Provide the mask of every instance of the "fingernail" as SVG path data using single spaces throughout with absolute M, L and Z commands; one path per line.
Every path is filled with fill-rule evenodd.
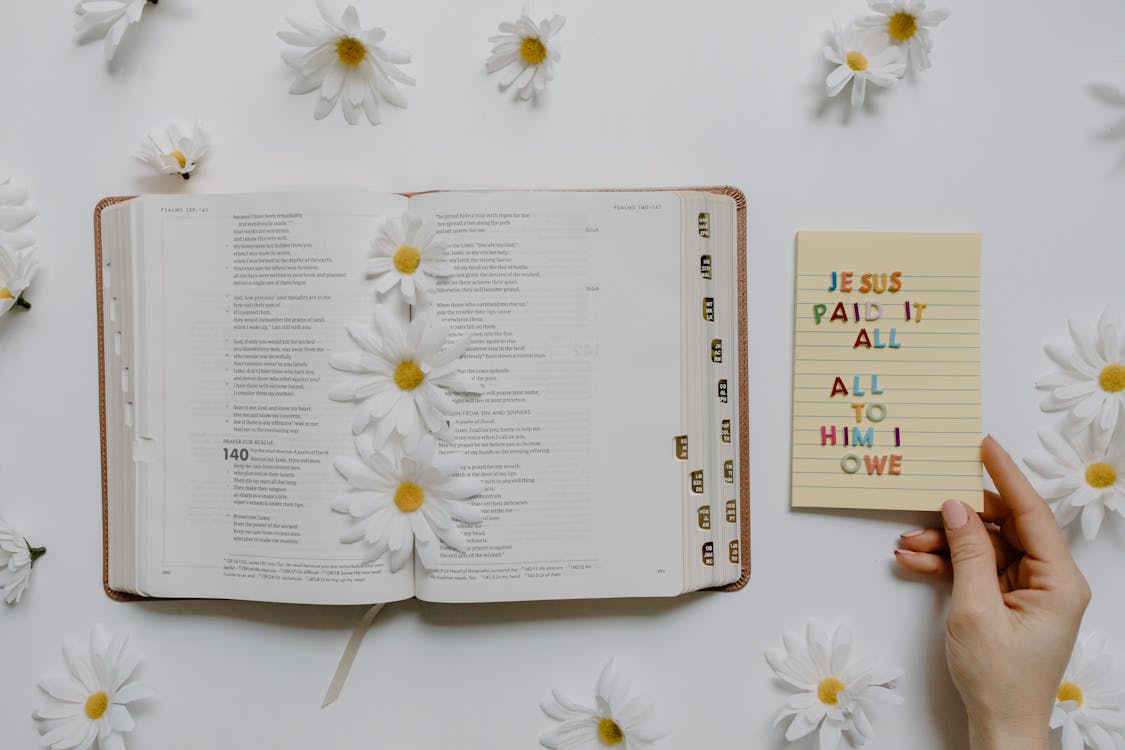
M 905 539 L 915 537 L 925 532 L 927 529 L 914 529 L 900 534 L 900 538 Z
M 903 549 L 895 549 L 894 552 L 896 556 L 909 556 L 918 554 L 915 551 Z
M 944 502 L 941 510 L 944 523 L 949 529 L 954 530 L 960 529 L 967 524 L 969 519 L 966 506 L 961 501 L 951 499 Z

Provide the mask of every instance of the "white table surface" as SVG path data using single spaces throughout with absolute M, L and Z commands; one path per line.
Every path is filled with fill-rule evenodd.
M 35 309 L 0 320 L 0 511 L 49 550 L 20 606 L 0 608 L 0 747 L 33 748 L 39 676 L 63 669 L 59 640 L 99 622 L 130 629 L 148 658 L 143 676 L 161 695 L 138 712 L 130 748 L 533 748 L 549 722 L 536 705 L 553 685 L 586 699 L 601 666 L 611 655 L 632 669 L 637 687 L 657 697 L 669 747 L 776 748 L 784 743 L 771 722 L 785 698 L 761 652 L 811 615 L 852 619 L 860 645 L 904 666 L 905 707 L 878 712 L 874 748 L 946 748 L 964 744 L 962 709 L 945 671 L 942 638 L 947 589 L 896 574 L 891 556 L 898 532 L 937 518 L 926 514 L 791 511 L 788 506 L 788 447 L 794 233 L 801 229 L 980 231 L 984 234 L 983 299 L 984 423 L 1018 456 L 1034 447 L 1034 430 L 1054 420 L 1039 412 L 1034 380 L 1051 368 L 1041 350 L 1044 337 L 1064 335 L 1067 314 L 1095 317 L 1105 303 L 1124 299 L 1125 110 L 1094 94 L 1094 83 L 1125 85 L 1125 5 L 1119 0 L 953 2 L 953 16 L 937 31 L 933 68 L 847 118 L 843 101 L 823 102 L 822 36 L 832 20 L 863 10 L 863 2 L 733 0 L 676 4 L 579 0 L 535 3 L 534 12 L 567 14 L 558 76 L 547 101 L 536 107 L 512 104 L 482 72 L 495 24 L 519 11 L 521 2 L 358 2 L 362 20 L 415 54 L 409 110 L 387 109 L 382 126 L 347 126 L 339 112 L 316 123 L 312 96 L 291 97 L 276 32 L 287 14 L 312 17 L 312 0 L 165 0 L 130 31 L 112 74 L 105 70 L 101 44 L 75 45 L 70 2 L 4 2 L 0 8 L 0 167 L 34 188 L 43 267 L 29 295 Z M 359 610 L 216 602 L 119 604 L 102 594 L 96 355 L 91 209 L 103 195 L 174 190 L 226 192 L 311 188 L 625 187 L 726 183 L 740 186 L 750 197 L 751 478 L 754 570 L 749 588 L 737 594 L 706 593 L 669 601 L 568 602 L 471 606 L 393 604 L 370 634 L 340 702 L 323 711 L 319 701 Z M 147 128 L 173 115 L 202 118 L 214 132 L 215 150 L 189 184 L 149 177 L 129 155 Z M 1125 652 L 1125 524 L 1114 518 L 1096 542 L 1073 546 L 1096 592 L 1085 625 L 1109 630 Z

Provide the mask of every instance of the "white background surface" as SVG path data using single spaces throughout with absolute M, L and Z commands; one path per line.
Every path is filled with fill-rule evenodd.
M 415 53 L 409 110 L 386 110 L 382 126 L 347 126 L 339 112 L 316 123 L 313 96 L 291 97 L 276 32 L 287 14 L 312 18 L 311 0 L 165 0 L 130 31 L 112 73 L 105 70 L 101 44 L 75 45 L 70 2 L 6 2 L 0 7 L 0 167 L 34 188 L 44 268 L 29 293 L 35 310 L 0 320 L 0 511 L 49 551 L 20 606 L 0 608 L 0 746 L 35 747 L 36 680 L 63 667 L 59 639 L 97 622 L 130 629 L 149 658 L 143 676 L 161 695 L 141 710 L 130 748 L 532 748 L 549 722 L 536 705 L 553 685 L 589 701 L 598 670 L 610 655 L 632 668 L 637 686 L 657 697 L 669 747 L 770 748 L 783 744 L 771 723 L 785 696 L 763 663 L 762 650 L 811 615 L 853 620 L 860 646 L 905 666 L 905 707 L 878 712 L 876 748 L 963 747 L 962 709 L 945 672 L 941 641 L 946 589 L 895 574 L 891 554 L 898 532 L 937 519 L 926 514 L 793 512 L 788 509 L 788 439 L 794 232 L 800 229 L 983 231 L 984 422 L 1018 456 L 1034 447 L 1034 429 L 1052 420 L 1039 412 L 1034 380 L 1049 369 L 1040 343 L 1065 332 L 1066 314 L 1094 317 L 1105 303 L 1124 297 L 1125 110 L 1093 94 L 1092 83 L 1125 84 L 1125 5 L 1118 0 L 958 2 L 936 36 L 933 68 L 848 118 L 842 101 L 823 105 L 822 35 L 832 21 L 862 10 L 863 0 L 784 2 L 536 2 L 535 13 L 563 12 L 570 22 L 559 38 L 564 56 L 548 100 L 538 107 L 512 104 L 482 72 L 495 24 L 519 11 L 520 2 L 357 2 L 362 21 L 389 29 L 389 41 Z M 321 711 L 320 700 L 358 610 L 204 602 L 136 605 L 110 602 L 102 592 L 91 208 L 103 195 L 187 189 L 205 192 L 351 187 L 403 191 L 433 188 L 736 184 L 750 195 L 751 432 L 754 572 L 749 588 L 738 594 L 702 594 L 676 600 L 462 606 L 394 605 L 369 635 L 341 701 Z M 128 156 L 147 128 L 174 115 L 204 118 L 215 136 L 215 151 L 189 184 L 150 178 Z M 1096 591 L 1086 626 L 1108 629 L 1125 651 L 1125 524 L 1114 518 L 1097 541 L 1073 547 Z

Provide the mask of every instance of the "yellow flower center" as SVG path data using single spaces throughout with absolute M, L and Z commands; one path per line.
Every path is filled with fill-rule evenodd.
M 597 729 L 597 735 L 602 744 L 608 746 L 613 746 L 621 744 L 624 740 L 624 733 L 620 726 L 611 718 L 603 718 L 598 722 Z
M 395 384 L 402 390 L 407 391 L 416 389 L 423 383 L 425 376 L 420 367 L 414 362 L 409 360 L 405 360 L 398 365 L 395 371 L 394 378 Z
M 1117 472 L 1114 466 L 1104 462 L 1099 462 L 1088 465 L 1085 475 L 1085 479 L 1090 486 L 1100 489 L 1112 486 L 1117 481 Z
M 4 288 L 0 288 L 0 299 L 5 299 L 14 298 L 14 296 L 7 287 L 2 287 Z
M 425 498 L 425 492 L 421 487 L 414 483 L 407 481 L 399 485 L 394 494 L 394 503 L 402 512 L 407 513 L 413 512 L 420 508 L 424 502 Z
M 539 65 L 547 58 L 548 52 L 546 47 L 540 39 L 536 37 L 526 37 L 522 39 L 520 47 L 520 55 L 529 65 Z
M 852 70 L 861 72 L 868 70 L 868 59 L 863 53 L 853 50 L 847 51 L 846 60 L 847 64 Z
M 890 17 L 887 26 L 888 32 L 891 37 L 897 41 L 906 41 L 910 39 L 915 35 L 917 28 L 916 18 L 913 14 L 903 11 L 899 11 Z
M 86 701 L 84 709 L 86 716 L 90 719 L 95 721 L 101 718 L 107 712 L 109 701 L 107 693 L 103 691 L 99 691 L 89 696 Z
M 1071 701 L 1076 701 L 1080 708 L 1084 702 L 1084 697 L 1083 692 L 1079 686 L 1072 682 L 1066 681 L 1059 686 L 1057 697 L 1058 702 Z
M 414 273 L 419 266 L 421 257 L 420 252 L 415 246 L 409 245 L 401 245 L 395 252 L 393 258 L 393 263 L 395 267 L 400 273 L 409 275 Z
M 839 679 L 835 677 L 827 677 L 818 684 L 817 691 L 817 697 L 823 704 L 830 705 L 838 705 L 838 693 L 846 688 L 846 685 Z
M 1101 372 L 1099 376 L 1099 383 L 1103 390 L 1116 393 L 1125 390 L 1125 365 L 1114 363 L 1106 366 Z
M 177 161 L 181 169 L 186 168 L 187 160 L 186 156 L 181 150 L 177 149 L 170 152 L 169 155 Z
M 337 41 L 336 48 L 336 52 L 340 62 L 350 67 L 356 67 L 365 60 L 367 54 L 367 50 L 363 42 L 353 37 L 344 36 Z

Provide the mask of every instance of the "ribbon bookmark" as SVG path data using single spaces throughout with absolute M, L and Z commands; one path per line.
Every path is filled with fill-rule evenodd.
M 373 606 L 366 611 L 354 629 L 346 646 L 325 696 L 322 708 L 326 707 L 337 700 L 343 688 L 364 637 L 385 604 L 381 603 Z

